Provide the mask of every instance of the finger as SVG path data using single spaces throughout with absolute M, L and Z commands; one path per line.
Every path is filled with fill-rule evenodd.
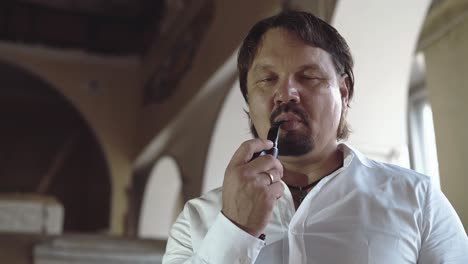
M 261 175 L 265 175 L 268 177 L 264 177 L 262 176 L 262 180 L 265 179 L 264 181 L 264 185 L 270 185 L 276 182 L 276 180 L 274 176 L 275 175 L 271 173 L 267 171 L 261 174 Z
M 275 170 L 271 171 L 266 171 L 261 173 L 256 176 L 259 183 L 264 186 L 265 185 L 270 185 L 277 182 L 281 181 L 281 173 L 278 171 Z
M 283 167 L 280 161 L 272 156 L 270 155 L 264 155 L 252 161 L 248 164 L 246 168 L 248 176 L 249 175 L 255 176 L 257 175 L 265 172 L 269 172 L 274 176 L 275 180 L 276 181 L 280 180 L 283 176 Z
M 284 189 L 285 189 L 283 184 L 279 181 L 267 186 L 269 187 L 269 191 L 273 198 L 276 199 L 281 198 L 284 193 Z
M 266 149 L 270 149 L 273 147 L 273 143 L 271 141 L 263 139 L 255 138 L 257 139 L 246 140 L 248 141 L 243 142 L 240 146 L 236 151 L 233 156 L 230 163 L 233 165 L 239 165 L 244 164 L 250 161 L 255 153 Z

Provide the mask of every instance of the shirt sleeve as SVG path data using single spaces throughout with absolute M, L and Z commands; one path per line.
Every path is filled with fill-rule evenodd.
M 205 236 L 198 246 L 194 248 L 191 235 L 191 221 L 201 221 L 198 219 L 190 219 L 190 211 L 186 206 L 172 227 L 168 240 L 164 257 L 162 263 L 165 264 L 216 264 L 220 263 L 227 264 L 249 264 L 254 263 L 257 256 L 264 245 L 264 241 L 252 236 L 239 228 L 228 219 L 220 212 L 219 212 L 214 221 L 210 226 Z
M 445 196 L 439 189 L 429 185 L 426 197 L 426 205 L 423 212 L 422 241 L 418 264 L 461 263 L 468 263 L 468 237 L 459 218 L 454 209 Z

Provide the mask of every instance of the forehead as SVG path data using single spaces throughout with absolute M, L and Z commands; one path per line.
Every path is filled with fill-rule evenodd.
M 321 48 L 315 47 L 306 43 L 295 33 L 282 28 L 275 28 L 267 31 L 260 42 L 252 64 L 249 71 L 256 71 L 260 69 L 271 68 L 294 67 L 292 68 L 303 67 L 307 65 L 325 70 L 334 70 L 333 64 L 330 54 Z

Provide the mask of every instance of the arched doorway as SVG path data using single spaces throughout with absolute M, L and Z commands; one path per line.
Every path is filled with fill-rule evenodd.
M 140 218 L 139 229 L 138 236 L 144 238 L 167 239 L 170 228 L 180 211 L 182 202 L 181 187 L 181 173 L 178 165 L 175 159 L 169 156 L 163 156 L 157 161 L 152 170 L 147 184 L 145 189 Z
M 64 232 L 94 232 L 107 230 L 109 226 L 110 200 L 110 177 L 107 162 L 96 138 L 86 122 L 72 104 L 53 87 L 44 80 L 21 68 L 4 62 L 0 62 L 0 144 L 2 150 L 0 154 L 0 173 L 2 180 L 0 184 L 0 193 L 39 193 L 54 196 L 63 204 L 65 211 Z

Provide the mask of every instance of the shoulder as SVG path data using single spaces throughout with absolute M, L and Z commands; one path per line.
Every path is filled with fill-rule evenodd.
M 396 165 L 374 160 L 366 156 L 357 150 L 349 146 L 345 145 L 346 151 L 348 151 L 348 155 L 352 157 L 352 167 L 354 167 L 365 172 L 370 176 L 375 177 L 381 177 L 389 179 L 393 181 L 400 182 L 404 182 L 413 186 L 422 184 L 427 187 L 430 183 L 430 178 L 426 175 L 420 173 L 413 170 Z
M 208 192 L 197 198 L 192 199 L 188 201 L 185 205 L 184 209 L 184 213 L 191 218 L 195 217 L 197 219 L 210 222 L 215 218 L 222 208 L 222 189 L 223 188 L 219 187 Z
M 390 164 L 382 162 L 372 160 L 373 165 L 375 170 L 382 173 L 392 177 L 399 181 L 403 181 L 413 185 L 421 184 L 426 185 L 430 184 L 430 177 L 426 175 L 422 174 L 411 169 L 402 167 L 394 164 Z
M 191 199 L 186 203 L 189 205 L 195 207 L 201 206 L 204 207 L 213 207 L 220 206 L 221 201 L 222 197 L 222 188 L 220 187 L 215 189 L 214 189 L 204 194 L 199 197 L 192 199 Z
M 190 248 L 196 248 L 203 239 L 208 231 L 210 227 L 214 223 L 222 208 L 222 193 L 221 188 L 217 188 L 197 198 L 192 199 L 186 202 L 182 212 L 179 215 L 171 229 L 171 234 L 169 240 L 171 244 L 175 241 L 185 241 L 185 245 Z
M 378 161 L 372 159 L 367 157 L 358 151 L 348 146 L 344 146 L 343 150 L 345 157 L 348 161 L 347 168 L 345 169 L 348 180 L 353 182 L 360 190 L 371 192 L 378 190 L 396 199 L 402 198 L 412 202 L 416 202 L 418 206 L 422 206 L 429 190 L 433 187 L 429 177 L 413 170 L 396 165 Z

